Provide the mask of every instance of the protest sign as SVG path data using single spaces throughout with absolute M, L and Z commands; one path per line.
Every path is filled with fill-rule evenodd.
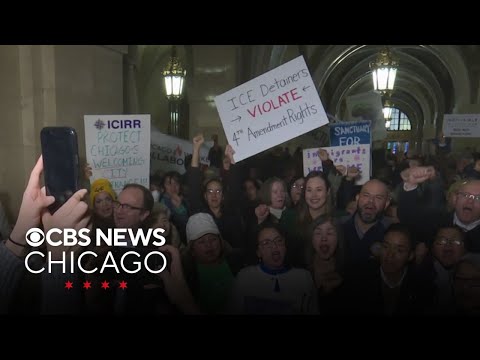
M 480 137 L 480 114 L 446 114 L 444 117 L 443 126 L 443 130 L 444 136 L 449 137 Z
M 371 144 L 371 135 L 370 126 L 371 122 L 368 120 L 364 121 L 354 121 L 330 124 L 330 146 L 343 146 L 350 145 L 367 144 Z
M 106 178 L 112 183 L 112 187 L 118 194 L 126 184 L 137 183 L 149 188 L 150 148 L 150 115 L 84 115 L 86 150 L 86 158 L 92 169 L 91 182 L 99 178 Z
M 193 150 L 192 142 L 162 133 L 156 129 L 152 129 L 151 134 L 151 172 L 153 173 L 158 172 L 165 173 L 169 171 L 176 171 L 182 174 L 186 172 L 185 165 L 185 157 L 192 154 Z M 204 143 L 200 149 L 200 162 L 209 166 L 208 153 L 211 146 L 208 146 Z
M 237 162 L 329 123 L 328 119 L 303 56 L 300 56 L 252 80 L 216 97 L 215 101 L 228 142 L 233 148 L 235 152 L 234 158 Z
M 326 150 L 329 156 L 329 159 L 332 160 L 335 166 L 343 165 L 347 168 L 351 166 L 357 167 L 360 171 L 360 176 L 356 180 L 356 185 L 362 185 L 370 179 L 370 164 L 371 160 L 370 151 L 370 144 L 359 144 L 361 145 L 345 146 L 322 147 L 322 149 Z M 322 166 L 321 161 L 318 156 L 318 152 L 320 148 L 313 148 L 311 149 L 305 149 L 303 152 L 304 176 L 307 176 L 309 172 L 317 170 L 322 170 Z

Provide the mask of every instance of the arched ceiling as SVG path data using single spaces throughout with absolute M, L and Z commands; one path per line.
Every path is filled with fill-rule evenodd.
M 390 50 L 399 61 L 399 67 L 394 91 L 392 97 L 393 103 L 410 117 L 414 129 L 421 130 L 425 123 L 439 128 L 441 117 L 446 113 L 454 112 L 456 107 L 474 102 L 474 95 L 471 89 L 477 86 L 470 70 L 471 57 L 479 52 L 469 47 L 453 45 L 389 45 Z M 376 57 L 383 45 L 310 45 L 308 49 L 308 64 L 322 100 L 328 112 L 339 118 L 343 115 L 346 97 L 357 93 L 374 90 L 369 65 Z
M 412 127 L 420 136 L 425 128 L 439 129 L 444 114 L 455 112 L 463 106 L 477 102 L 480 73 L 480 48 L 476 45 L 388 45 L 391 51 L 399 61 L 399 67 L 392 99 L 395 106 L 407 114 L 412 122 Z M 369 63 L 374 61 L 383 45 L 238 45 L 237 50 L 237 61 L 233 64 L 225 64 L 237 67 L 237 83 L 241 84 L 301 54 L 305 57 L 313 79 L 327 112 L 341 120 L 344 114 L 345 104 L 347 96 L 374 90 Z M 142 94 L 147 94 L 146 88 L 152 87 L 152 79 L 158 78 L 170 55 L 171 45 L 137 45 L 139 70 L 137 81 L 141 110 L 142 108 Z M 187 69 L 187 87 L 195 77 L 195 72 L 203 70 L 194 66 L 193 48 L 203 45 L 178 45 L 177 50 Z M 162 90 L 154 88 L 151 92 L 157 94 Z

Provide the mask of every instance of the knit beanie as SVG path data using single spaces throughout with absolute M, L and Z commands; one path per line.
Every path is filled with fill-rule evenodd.
M 91 184 L 90 193 L 90 203 L 92 208 L 94 207 L 95 199 L 96 195 L 97 195 L 101 192 L 105 192 L 109 194 L 112 198 L 112 200 L 116 200 L 116 194 L 112 187 L 111 183 L 107 179 L 103 178 L 101 178 L 96 180 Z

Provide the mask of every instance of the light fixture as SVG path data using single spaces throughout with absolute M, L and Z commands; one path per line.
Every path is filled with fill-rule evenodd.
M 383 113 L 385 121 L 385 126 L 387 129 L 390 128 L 391 123 L 391 119 L 392 115 L 393 104 L 390 99 L 386 99 L 384 103 L 383 109 Z
M 168 128 L 168 134 L 175 136 L 178 136 L 179 132 L 180 110 L 179 103 L 183 95 L 183 87 L 186 74 L 186 70 L 182 66 L 176 54 L 176 46 L 172 45 L 171 57 L 163 73 L 164 79 L 166 96 L 169 101 L 169 108 L 170 122 Z
M 397 71 L 399 63 L 396 59 L 394 59 L 388 47 L 384 47 L 380 52 L 377 57 L 375 61 L 370 63 L 370 69 L 372 70 L 372 74 L 374 86 L 374 90 L 380 92 L 384 94 L 390 95 L 393 90 Z
M 172 48 L 171 57 L 163 73 L 165 83 L 165 87 L 166 95 L 169 100 L 177 100 L 181 98 L 183 93 L 183 87 L 184 81 L 186 74 L 186 70 L 183 68 L 176 55 L 176 48 L 175 44 Z

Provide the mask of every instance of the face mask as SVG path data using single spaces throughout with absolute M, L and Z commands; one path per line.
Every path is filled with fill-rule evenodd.
M 160 198 L 160 192 L 158 190 L 154 190 L 151 192 L 154 200 L 154 202 L 158 202 Z

